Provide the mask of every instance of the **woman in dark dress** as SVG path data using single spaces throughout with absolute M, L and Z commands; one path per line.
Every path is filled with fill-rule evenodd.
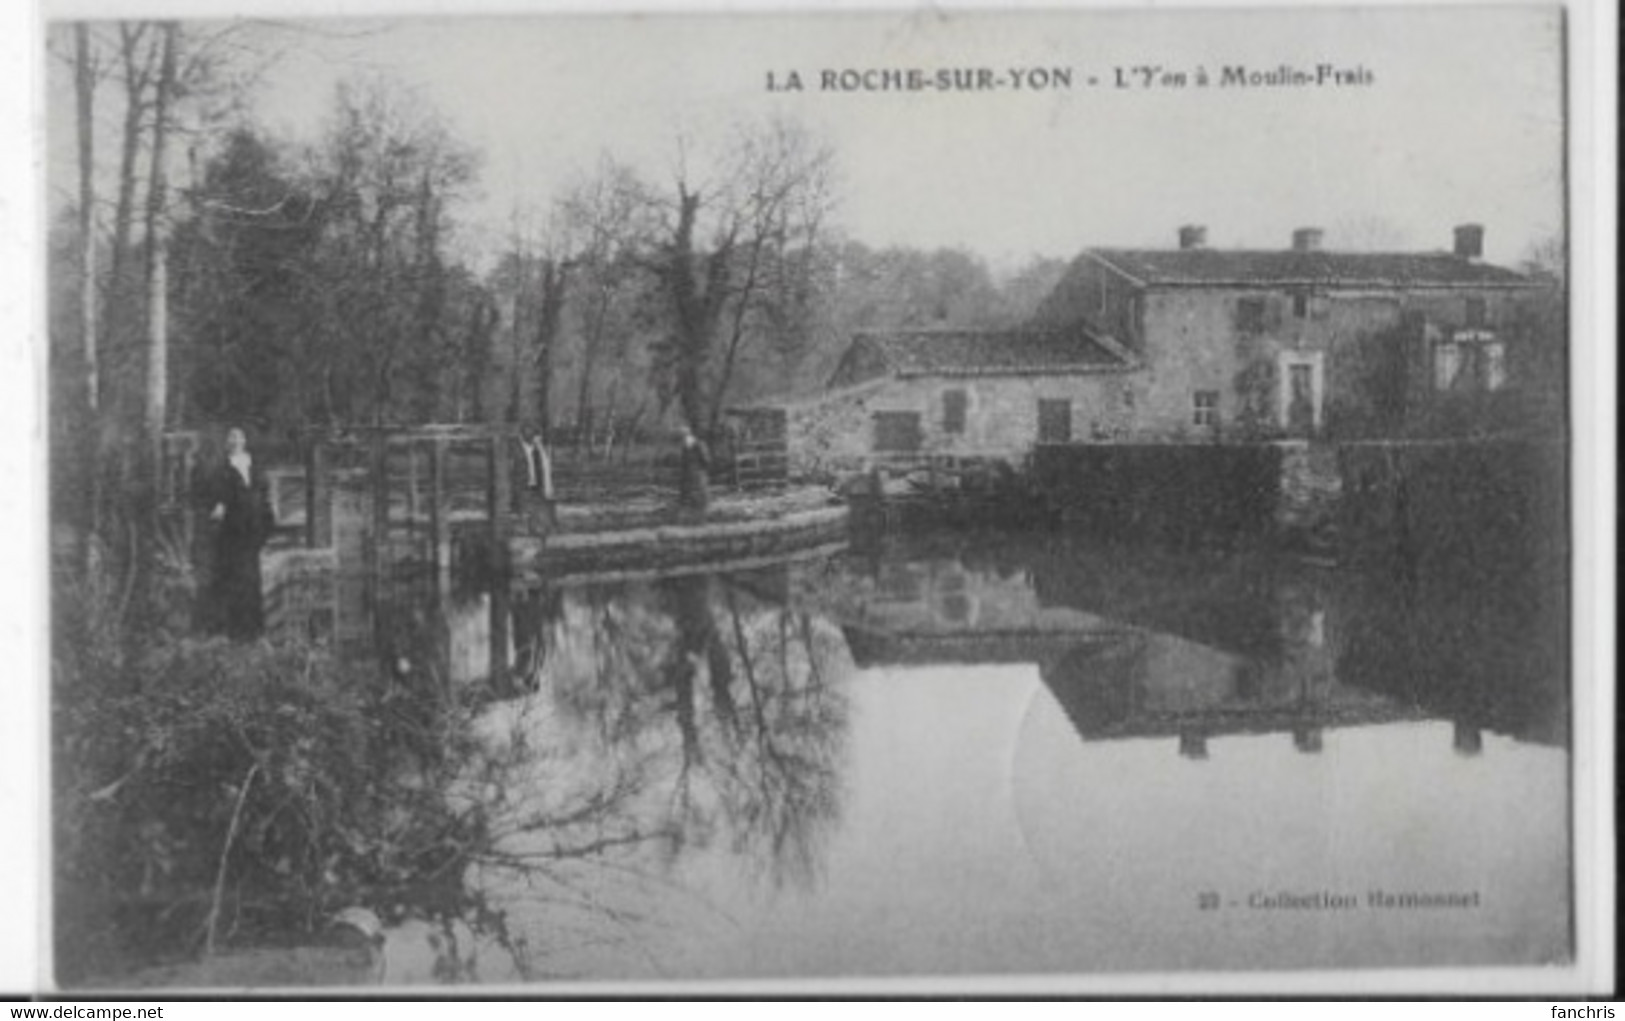
M 236 639 L 252 639 L 263 633 L 264 621 L 261 586 L 260 552 L 271 532 L 273 519 L 267 480 L 250 455 L 243 429 L 231 428 L 226 435 L 225 458 L 205 474 L 201 495 L 205 514 L 210 560 L 202 607 L 204 621 L 209 630 L 224 633 Z
M 681 445 L 679 467 L 679 506 L 688 511 L 702 514 L 708 509 L 709 495 L 708 475 L 710 467 L 709 452 L 704 444 L 689 427 L 684 427 L 681 434 Z

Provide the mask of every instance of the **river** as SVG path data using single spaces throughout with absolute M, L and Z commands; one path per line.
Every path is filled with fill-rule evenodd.
M 1069 537 L 988 532 L 913 536 L 743 571 L 521 585 L 508 594 L 510 684 L 479 712 L 466 779 L 450 796 L 485 814 L 490 840 L 471 860 L 463 882 L 505 927 L 508 957 L 479 972 L 490 980 L 916 976 L 1536 964 L 1571 958 L 1569 707 L 1562 604 L 1524 573 L 1466 577 L 1376 565 L 1334 568 L 1274 555 L 1109 546 Z M 447 614 L 446 668 L 462 684 L 490 671 L 489 593 L 465 592 Z

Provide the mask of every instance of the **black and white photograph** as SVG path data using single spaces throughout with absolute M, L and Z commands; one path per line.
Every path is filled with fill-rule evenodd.
M 106 1 L 42 6 L 39 31 L 41 365 L 41 987 L 71 992 L 432 994 L 765 991 L 1585 995 L 1611 967 L 1612 861 L 1599 861 L 1614 678 L 1586 650 L 1588 556 L 1574 525 L 1586 478 L 1574 386 L 1603 337 L 1574 297 L 1598 286 L 1574 157 L 1576 29 L 1589 4 L 823 9 L 296 13 Z

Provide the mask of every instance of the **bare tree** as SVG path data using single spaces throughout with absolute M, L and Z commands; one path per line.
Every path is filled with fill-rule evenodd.
M 688 426 L 705 432 L 718 422 L 741 351 L 758 330 L 775 273 L 787 270 L 797 255 L 815 243 L 832 202 L 833 152 L 794 122 L 777 120 L 740 130 L 714 185 L 693 181 L 684 164 L 675 176 L 674 194 L 660 203 L 662 229 L 645 260 L 668 301 L 672 324 L 667 346 L 676 397 Z
M 145 458 L 149 459 L 147 484 L 157 487 L 157 479 L 150 474 L 161 467 L 161 446 L 167 415 L 168 329 L 168 275 L 167 168 L 165 162 L 170 130 L 170 110 L 176 86 L 176 52 L 179 26 L 172 22 L 161 25 L 162 53 L 155 92 L 146 211 L 146 344 L 147 352 L 143 425 Z
M 445 343 L 447 302 L 441 289 L 449 282 L 443 262 L 450 206 L 475 176 L 475 155 L 455 139 L 438 114 L 411 91 L 390 80 L 378 79 L 341 85 L 333 119 L 320 147 L 312 155 L 312 188 L 320 195 L 325 221 L 322 242 L 308 277 L 315 309 L 320 310 L 302 352 L 323 373 L 326 414 L 334 420 L 396 418 L 414 404 L 419 414 L 447 367 L 441 354 L 457 347 Z
M 80 276 L 79 297 L 84 396 L 85 426 L 81 431 L 78 470 L 86 483 L 81 492 L 84 535 L 93 537 L 98 531 L 97 445 L 94 424 L 99 405 L 97 313 L 98 309 L 95 222 L 94 100 L 96 70 L 88 25 L 80 23 L 75 26 L 75 87 L 79 173 L 78 243 Z M 95 544 L 86 541 L 85 550 L 90 551 Z
M 149 104 L 148 94 L 158 61 L 157 51 L 148 32 L 150 24 L 142 22 L 121 22 L 118 27 L 120 63 L 124 85 L 124 109 L 120 145 L 119 168 L 112 236 L 109 303 L 117 308 L 125 293 L 138 181 L 137 165 L 143 143 L 143 118 Z M 115 317 L 110 314 L 106 319 L 109 329 Z
M 75 87 L 79 173 L 79 209 L 80 299 L 83 359 L 85 364 L 86 402 L 89 412 L 94 416 L 98 405 L 97 362 L 97 303 L 96 280 L 94 104 L 96 72 L 88 25 L 81 23 L 74 25 L 75 53 Z
M 535 367 L 537 386 L 536 420 L 545 437 L 550 437 L 553 419 L 551 401 L 553 385 L 555 354 L 572 263 L 568 258 L 549 256 L 542 259 L 538 268 L 537 312 L 531 356 Z
M 798 124 L 775 120 L 758 132 L 746 133 L 741 139 L 734 201 L 744 226 L 742 278 L 735 297 L 720 376 L 712 400 L 709 428 L 716 430 L 739 355 L 753 317 L 763 316 L 772 322 L 772 312 L 787 307 L 781 300 L 794 297 L 809 266 L 805 259 L 816 247 L 824 220 L 831 207 L 832 150 L 815 142 Z
M 576 423 L 579 442 L 588 443 L 595 427 L 593 388 L 597 370 L 606 358 L 624 361 L 630 327 L 627 305 L 636 299 L 636 265 L 630 256 L 647 227 L 641 221 L 648 205 L 644 188 L 630 169 L 606 157 L 602 159 L 594 175 L 571 190 L 559 203 L 560 218 L 571 236 L 578 239 L 574 261 L 578 268 L 580 299 L 580 351 L 576 406 Z M 606 408 L 606 417 L 613 418 L 613 401 Z
M 570 237 L 562 228 L 558 216 L 551 217 L 545 226 L 537 230 L 530 212 L 516 209 L 512 215 L 509 246 L 491 279 L 496 288 L 511 292 L 513 319 L 510 331 L 511 358 L 507 417 L 511 421 L 534 419 L 546 435 L 550 435 L 554 418 L 551 399 L 557 349 L 574 261 Z M 528 414 L 524 408 L 527 380 L 534 389 L 534 406 Z

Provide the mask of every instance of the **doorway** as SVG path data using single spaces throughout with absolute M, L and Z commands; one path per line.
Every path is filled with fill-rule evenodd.
M 1324 396 L 1323 353 L 1283 352 L 1279 361 L 1280 396 L 1278 423 L 1287 434 L 1300 437 L 1308 437 L 1318 432 L 1322 425 Z

